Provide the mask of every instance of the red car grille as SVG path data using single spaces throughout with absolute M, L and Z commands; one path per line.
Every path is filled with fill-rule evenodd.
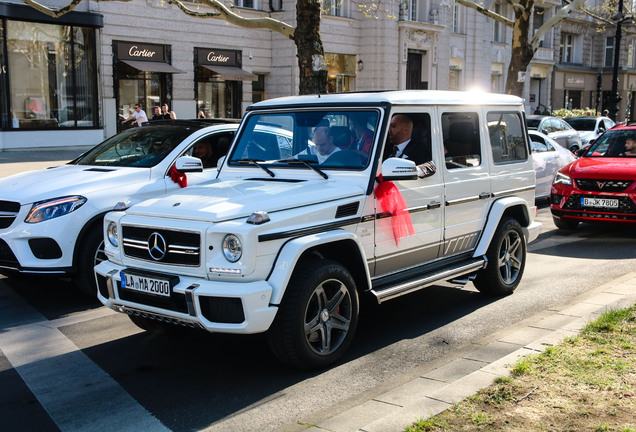
M 580 190 L 588 191 L 609 192 L 622 192 L 626 190 L 634 182 L 631 180 L 615 180 L 593 179 L 575 179 L 577 186 Z

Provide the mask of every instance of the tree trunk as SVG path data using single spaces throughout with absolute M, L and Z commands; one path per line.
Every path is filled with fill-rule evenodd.
M 506 84 L 506 93 L 521 97 L 523 93 L 525 81 L 519 82 L 519 72 L 527 72 L 528 67 L 534 55 L 534 51 L 531 46 L 530 41 L 531 37 L 529 33 L 530 25 L 530 20 L 532 15 L 534 0 L 520 1 L 522 7 L 515 9 L 515 20 L 513 28 L 511 60 L 508 70 L 508 74 Z
M 299 94 L 326 94 L 326 86 L 327 72 L 324 57 L 324 50 L 320 34 L 320 25 L 321 1 L 317 0 L 297 0 L 297 23 L 294 38 L 297 50 L 298 64 L 300 73 L 299 80 Z

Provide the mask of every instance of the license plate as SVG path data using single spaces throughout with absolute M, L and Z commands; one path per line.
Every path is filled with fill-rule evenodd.
M 616 208 L 620 207 L 619 206 L 619 199 L 594 198 L 585 197 L 581 198 L 581 206 L 588 207 Z
M 171 293 L 171 287 L 170 280 L 142 275 L 121 272 L 120 275 L 122 288 L 159 296 L 170 297 Z

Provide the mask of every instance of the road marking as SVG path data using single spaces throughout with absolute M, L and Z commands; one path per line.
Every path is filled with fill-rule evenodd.
M 80 317 L 72 317 L 56 320 L 55 326 L 4 284 L 0 283 L 0 349 L 62 432 L 82 431 L 86 432 L 110 430 L 129 431 L 169 432 L 170 430 L 136 401 L 114 380 L 93 362 L 56 328 L 63 322 L 76 322 Z M 102 311 L 79 315 L 98 317 L 107 315 Z

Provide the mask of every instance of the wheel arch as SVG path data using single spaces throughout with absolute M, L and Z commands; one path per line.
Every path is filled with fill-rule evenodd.
M 505 197 L 494 202 L 489 212 L 486 224 L 479 242 L 473 256 L 477 257 L 485 254 L 489 246 L 495 232 L 501 220 L 505 217 L 510 217 L 518 221 L 520 225 L 524 228 L 528 227 L 532 220 L 527 203 L 524 199 L 517 197 Z
M 371 286 L 370 277 L 366 257 L 357 236 L 350 232 L 342 230 L 336 230 L 294 239 L 286 243 L 281 250 L 274 264 L 273 270 L 268 280 L 273 289 L 271 303 L 280 304 L 290 280 L 297 265 L 308 259 L 331 259 L 340 263 L 350 272 L 359 291 L 364 290 Z
M 100 227 L 100 230 L 103 230 L 103 220 L 108 211 L 103 212 L 95 215 L 90 219 L 86 222 L 80 231 L 76 239 L 74 247 L 73 256 L 72 269 L 74 273 L 78 271 L 78 259 L 80 254 L 82 243 L 88 233 L 92 231 L 96 227 Z

